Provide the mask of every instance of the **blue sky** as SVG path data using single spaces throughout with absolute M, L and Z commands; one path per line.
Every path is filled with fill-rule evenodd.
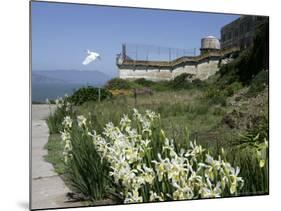
M 117 68 L 115 64 L 116 54 L 121 53 L 121 43 L 135 43 L 189 49 L 194 48 L 200 48 L 200 39 L 208 35 L 212 35 L 220 38 L 220 28 L 224 25 L 239 17 L 238 15 L 215 14 L 208 13 L 186 12 L 126 8 L 112 7 L 106 7 L 90 5 L 67 4 L 36 2 L 32 2 L 32 70 L 56 70 L 61 69 L 94 70 L 101 71 L 111 76 L 117 76 Z M 84 49 L 88 49 L 100 53 L 102 60 L 93 62 L 86 66 L 81 65 L 86 55 Z

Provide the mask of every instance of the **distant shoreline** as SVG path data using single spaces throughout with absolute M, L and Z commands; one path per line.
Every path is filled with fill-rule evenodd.
M 66 95 L 64 94 L 71 95 L 78 89 L 82 87 L 90 86 L 97 87 L 102 87 L 102 85 L 86 84 L 54 84 L 48 83 L 44 84 L 44 83 L 41 84 L 37 83 L 33 83 L 32 86 L 32 102 L 34 102 L 36 104 L 44 104 L 46 101 L 46 99 L 50 100 L 54 100 L 60 97 L 64 97 Z

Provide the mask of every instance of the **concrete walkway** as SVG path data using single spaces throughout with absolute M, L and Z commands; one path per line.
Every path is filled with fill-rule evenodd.
M 50 110 L 48 105 L 32 105 L 32 180 L 31 184 L 32 188 L 31 197 L 31 209 L 53 208 L 68 207 L 73 207 L 82 206 L 82 204 L 78 202 L 73 203 L 71 202 L 67 202 L 66 194 L 71 191 L 66 186 L 63 181 L 54 170 L 53 166 L 49 163 L 44 160 L 44 156 L 47 154 L 47 150 L 44 149 L 45 144 L 47 143 L 49 134 L 48 127 L 44 119 L 48 116 Z M 54 107 L 51 108 L 54 109 Z

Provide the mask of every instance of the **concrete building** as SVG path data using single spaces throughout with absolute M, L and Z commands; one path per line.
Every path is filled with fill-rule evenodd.
M 122 45 L 122 52 L 117 55 L 116 62 L 118 68 L 119 74 L 119 78 L 131 80 L 142 78 L 149 80 L 156 81 L 167 80 L 171 80 L 181 74 L 186 73 L 192 75 L 192 80 L 197 79 L 204 80 L 215 74 L 219 69 L 219 63 L 224 62 L 224 58 L 228 57 L 232 53 L 237 51 L 240 49 L 227 49 L 221 52 L 219 41 L 217 38 L 210 36 L 202 39 L 201 44 L 201 54 L 196 56 L 183 56 L 170 61 L 163 61 L 137 60 L 127 55 L 126 50 L 126 45 Z
M 228 24 L 221 28 L 221 38 L 220 42 L 221 46 L 221 49 L 226 49 L 234 47 L 237 47 L 241 49 L 244 49 L 252 45 L 253 43 L 255 32 L 256 27 L 268 17 L 258 16 L 241 16 L 241 17 Z
M 212 36 L 208 36 L 201 39 L 200 55 L 196 55 L 190 56 L 182 55 L 175 58 L 171 59 L 171 55 L 169 55 L 167 60 L 150 60 L 145 57 L 147 59 L 140 59 L 137 48 L 134 52 L 135 56 L 130 56 L 126 50 L 126 45 L 122 45 L 122 52 L 117 56 L 116 61 L 120 78 L 134 80 L 140 78 L 144 78 L 148 80 L 158 81 L 163 80 L 171 80 L 183 73 L 188 73 L 193 76 L 192 79 L 196 79 L 204 80 L 216 73 L 219 69 L 219 64 L 224 64 L 231 61 L 231 55 L 253 45 L 256 28 L 258 25 L 267 19 L 267 17 L 259 16 L 241 16 L 241 17 L 226 25 L 221 28 L 221 40 L 218 39 Z M 170 50 L 168 50 L 168 54 L 172 54 Z

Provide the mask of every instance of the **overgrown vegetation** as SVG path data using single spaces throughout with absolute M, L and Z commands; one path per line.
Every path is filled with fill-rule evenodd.
M 261 168 L 259 158 L 251 153 L 257 149 L 248 146 L 242 151 L 237 147 L 243 139 L 240 133 L 228 128 L 219 129 L 225 115 L 228 111 L 228 108 L 216 103 L 206 104 L 206 99 L 213 99 L 213 96 L 204 96 L 206 91 L 185 90 L 180 91 L 159 92 L 152 96 L 139 96 L 137 107 L 141 113 L 150 108 L 160 114 L 161 120 L 153 130 L 157 130 L 158 135 L 152 138 L 156 141 L 160 139 L 159 132 L 163 128 L 168 139 L 174 140 L 174 146 L 177 153 L 182 149 L 188 149 L 189 145 L 189 140 L 195 140 L 217 158 L 223 147 L 227 159 L 232 165 L 240 167 L 245 183 L 239 194 L 246 195 L 253 193 L 266 193 L 268 189 L 264 180 L 267 179 L 267 165 Z M 114 198 L 117 204 L 123 198 L 115 192 L 118 186 L 112 184 L 112 179 L 108 178 L 104 181 L 104 186 L 100 187 L 100 190 L 88 181 L 94 173 L 95 169 L 88 169 L 90 166 L 101 165 L 94 162 L 100 162 L 100 155 L 96 154 L 94 147 L 89 137 L 81 132 L 79 134 L 79 129 L 73 129 L 73 142 L 72 149 L 75 155 L 81 157 L 68 165 L 69 170 L 63 173 L 67 174 L 73 182 L 79 182 L 75 185 L 75 190 L 82 195 L 83 200 L 91 200 L 95 201 L 104 198 Z M 102 103 L 89 102 L 77 107 L 76 116 L 84 115 L 87 119 L 87 124 L 89 128 L 93 128 L 97 134 L 102 134 L 107 123 L 111 122 L 115 125 L 119 124 L 122 117 L 135 107 L 133 97 L 129 96 L 125 97 L 118 97 L 113 100 L 100 102 Z M 96 190 L 101 191 L 98 197 L 92 193 L 90 198 L 88 195 Z M 250 134 L 256 134 L 260 129 L 253 131 L 249 129 Z M 269 130 L 265 123 L 263 131 Z M 77 123 L 73 124 L 73 128 L 77 127 Z M 57 160 L 50 160 L 56 164 Z M 108 175 L 107 169 L 104 175 Z M 88 154 L 79 155 L 83 152 Z M 80 178 L 80 174 L 85 176 Z M 157 143 L 155 148 L 159 147 Z
M 260 93 L 262 91 L 267 87 L 268 87 L 269 83 L 269 76 L 268 71 L 263 71 L 265 70 L 261 71 L 253 78 L 253 79 L 250 84 L 249 89 L 247 95 L 249 97 L 253 97 Z
M 142 87 L 138 85 L 138 84 L 132 81 L 130 81 L 123 79 L 119 78 L 116 78 L 109 80 L 106 85 L 105 87 L 110 90 L 121 89 L 125 89 L 123 90 L 130 89 L 140 87 Z
M 64 148 L 64 145 L 62 141 L 61 140 L 60 134 L 53 134 L 49 136 L 49 138 L 48 142 L 45 146 L 45 149 L 48 150 L 48 154 L 45 157 L 45 159 L 49 162 L 53 164 L 55 169 L 58 174 L 64 174 L 66 170 L 65 167 L 64 160 L 64 156 L 62 152 Z
M 81 105 L 86 102 L 93 101 L 100 101 L 111 98 L 112 96 L 112 95 L 107 89 L 101 88 L 97 88 L 90 86 L 86 86 L 88 87 L 84 87 L 80 88 L 73 93 L 68 99 L 72 104 L 77 105 Z
M 238 139 L 233 143 L 232 153 L 240 155 L 235 158 L 233 157 L 234 163 L 239 164 L 244 169 L 241 174 L 245 179 L 245 183 L 247 192 L 244 193 L 247 195 L 251 195 L 254 193 L 261 193 L 268 192 L 269 188 L 269 184 L 268 182 L 269 178 L 268 171 L 269 164 L 268 155 L 268 120 L 265 116 L 255 127 L 249 129 L 242 133 Z M 230 157 L 234 155 L 230 153 Z
M 230 63 L 222 66 L 219 73 L 220 75 L 220 80 L 217 82 L 222 86 L 224 86 L 232 83 L 238 81 L 246 85 L 250 85 L 254 77 L 258 75 L 261 71 L 265 71 L 268 75 L 269 63 L 269 24 L 268 20 L 263 23 L 257 27 L 253 46 L 246 49 L 234 60 Z
M 195 79 L 191 81 L 192 76 L 191 74 L 183 73 L 172 80 L 170 81 L 158 81 L 156 82 L 148 80 L 144 78 L 140 78 L 133 81 L 129 81 L 124 79 L 116 78 L 113 79 L 109 81 L 105 87 L 110 90 L 125 90 L 137 88 L 136 89 L 146 88 L 150 88 L 155 91 L 164 91 L 175 90 L 194 89 L 192 88 L 200 89 L 207 88 L 207 86 L 206 82 L 202 81 L 199 79 Z
M 83 128 L 78 127 L 74 121 L 70 129 L 69 125 L 64 127 L 64 129 L 62 132 L 62 136 L 65 137 L 64 150 L 65 156 L 65 163 L 66 167 L 65 171 L 69 182 L 74 190 L 80 194 L 81 199 L 86 200 L 94 201 L 104 199 L 109 193 L 109 185 L 108 174 L 109 170 L 105 160 L 103 163 L 100 156 L 95 147 L 91 138 L 87 134 L 83 133 Z M 71 144 L 68 139 L 67 134 L 71 137 Z M 71 151 L 71 154 L 70 154 L 66 152 Z M 68 123 L 64 122 L 64 126 Z
M 234 168 L 225 159 L 224 155 L 216 160 L 201 146 L 189 140 L 187 135 L 180 145 L 167 137 L 159 124 L 161 119 L 156 113 L 148 110 L 143 114 L 134 109 L 133 114 L 124 114 L 117 126 L 109 122 L 105 126 L 100 134 L 91 128 L 91 120 L 81 116 L 77 116 L 77 120 L 66 117 L 63 123 L 64 127 L 62 134 L 62 138 L 64 145 L 65 163 L 67 167 L 68 177 L 73 187 L 88 200 L 97 200 L 102 199 L 109 193 L 113 194 L 125 203 L 190 199 L 199 198 L 206 198 L 226 196 L 237 194 L 243 186 L 243 179 L 238 176 L 239 172 L 239 168 Z
M 52 134 L 59 133 L 62 129 L 62 122 L 65 116 L 71 116 L 75 115 L 73 111 L 73 107 L 71 103 L 69 101 L 67 96 L 64 100 L 63 98 L 56 99 L 54 103 L 55 103 L 56 107 L 55 111 L 53 112 L 51 108 L 51 102 L 48 101 L 47 103 L 49 104 L 50 114 L 46 120 L 47 124 L 49 128 L 50 134 Z

